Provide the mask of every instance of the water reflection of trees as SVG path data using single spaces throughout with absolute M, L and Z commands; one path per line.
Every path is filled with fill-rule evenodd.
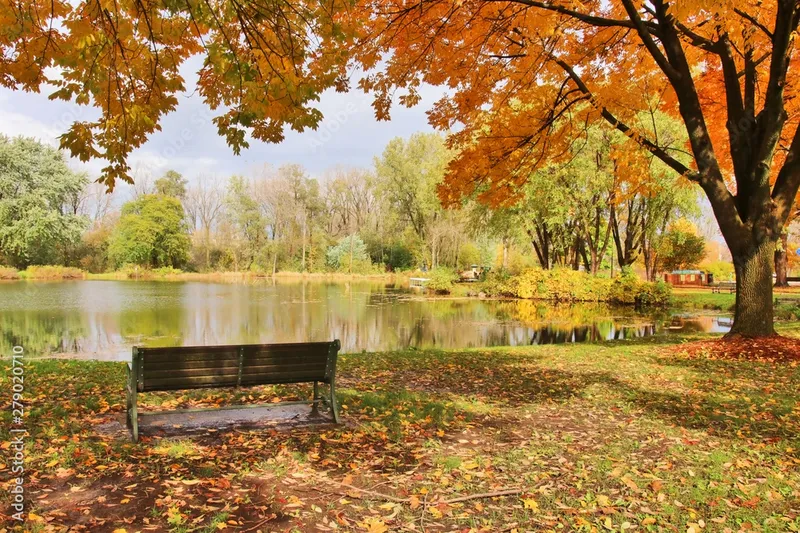
M 83 341 L 87 334 L 87 326 L 83 316 L 66 313 L 40 312 L 21 311 L 12 313 L 3 312 L 0 316 L 0 354 L 6 356 L 10 355 L 14 346 L 22 346 L 28 355 L 37 355 L 66 352 L 73 353 L 83 351 L 86 347 Z
M 423 348 L 460 348 L 499 345 L 545 344 L 634 338 L 653 334 L 663 317 L 644 316 L 631 309 L 616 309 L 601 305 L 549 305 L 543 302 L 452 299 L 426 299 L 376 283 L 285 283 L 259 282 L 251 283 L 80 282 L 71 288 L 56 284 L 49 288 L 49 298 L 71 298 L 72 304 L 60 309 L 38 309 L 36 298 L 24 309 L 2 314 L 2 343 L 6 350 L 14 342 L 24 342 L 41 353 L 64 351 L 91 353 L 112 351 L 118 357 L 128 357 L 131 343 L 158 346 L 201 344 L 292 342 L 340 339 L 345 351 L 379 351 L 413 346 Z

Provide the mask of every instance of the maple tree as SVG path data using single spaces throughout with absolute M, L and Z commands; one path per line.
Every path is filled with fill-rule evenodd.
M 433 125 L 445 129 L 463 126 L 449 138 L 452 146 L 460 150 L 440 191 L 444 200 L 452 201 L 478 190 L 486 201 L 500 204 L 511 201 L 530 170 L 563 154 L 570 140 L 583 134 L 586 124 L 603 120 L 627 135 L 632 141 L 702 188 L 709 200 L 734 259 L 737 276 L 737 303 L 732 334 L 755 336 L 773 333 L 771 264 L 776 243 L 800 185 L 798 119 L 789 109 L 798 84 L 789 73 L 797 61 L 794 45 L 800 7 L 794 0 L 700 2 L 696 1 L 630 0 L 567 2 L 540 0 L 489 1 L 485 0 L 407 2 L 375 0 L 364 8 L 373 13 L 357 54 L 366 67 L 376 70 L 361 81 L 362 88 L 375 93 L 376 114 L 387 117 L 394 92 L 405 89 L 398 101 L 405 104 L 417 103 L 422 82 L 451 87 L 451 93 L 439 100 L 428 114 Z M 682 118 L 689 135 L 688 149 L 665 147 L 637 121 L 637 113 L 654 107 Z M 679 155 L 689 151 L 692 162 L 683 164 Z
M 112 189 L 117 179 L 131 181 L 126 157 L 160 127 L 160 120 L 178 105 L 177 95 L 186 89 L 180 68 L 192 55 L 204 56 L 196 91 L 210 108 L 220 113 L 211 120 L 236 154 L 248 145 L 247 136 L 268 142 L 282 141 L 285 127 L 298 131 L 317 126 L 323 115 L 312 105 L 325 88 L 346 89 L 344 71 L 348 37 L 345 0 L 298 0 L 276 5 L 269 1 L 205 0 L 194 2 L 171 0 L 101 0 L 72 2 L 65 0 L 14 0 L 0 3 L 0 86 L 25 91 L 50 90 L 49 97 L 97 107 L 101 115 L 95 120 L 76 120 L 60 138 L 61 146 L 80 159 L 98 158 L 108 160 L 101 179 Z
M 30 91 L 56 86 L 50 97 L 94 105 L 102 111 L 98 120 L 75 122 L 61 138 L 61 146 L 82 159 L 98 157 L 109 161 L 102 178 L 111 186 L 118 179 L 128 179 L 126 157 L 159 127 L 159 120 L 177 105 L 176 94 L 185 89 L 180 67 L 191 55 L 204 55 L 197 90 L 208 105 L 221 113 L 212 120 L 236 153 L 247 144 L 247 135 L 263 141 L 281 141 L 285 126 L 299 131 L 318 125 L 322 113 L 312 105 L 324 89 L 347 90 L 347 67 L 355 64 L 367 73 L 358 84 L 373 95 L 377 118 L 388 118 L 393 100 L 409 106 L 419 102 L 422 83 L 447 86 L 451 90 L 428 113 L 433 126 L 454 132 L 448 142 L 458 152 L 440 189 L 442 199 L 452 203 L 476 192 L 491 205 L 507 204 L 520 195 L 521 185 L 536 168 L 565 156 L 570 141 L 585 134 L 588 123 L 607 122 L 653 156 L 704 189 L 734 259 L 738 289 L 733 334 L 753 336 L 773 333 L 772 262 L 776 245 L 800 185 L 796 77 L 788 75 L 797 60 L 794 44 L 800 9 L 794 0 L 725 0 L 718 2 L 645 0 L 592 0 L 579 4 L 545 0 L 425 0 L 296 1 L 279 4 L 230 0 L 191 2 L 144 0 L 51 1 L 25 0 L 0 5 L 0 24 L 8 30 L 0 34 L 0 85 Z M 679 116 L 688 131 L 688 149 L 663 145 L 659 135 L 639 123 L 640 112 L 653 109 Z

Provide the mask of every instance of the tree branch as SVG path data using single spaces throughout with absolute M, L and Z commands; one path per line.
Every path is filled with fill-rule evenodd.
M 767 35 L 771 41 L 774 37 L 772 32 L 770 32 L 768 28 L 757 20 L 755 17 L 745 12 L 738 8 L 734 8 L 734 12 L 741 17 L 750 22 L 756 27 Z
M 636 27 L 632 21 L 628 20 L 614 19 L 583 13 L 549 1 L 529 0 L 511 0 L 512 2 L 532 7 L 540 8 L 546 10 L 569 16 L 575 19 L 588 24 L 601 27 L 620 27 L 636 29 Z M 651 23 L 646 23 L 651 33 L 658 34 L 658 26 Z M 506 0 L 488 0 L 491 1 L 508 1 Z
M 773 188 L 771 197 L 776 205 L 776 216 L 781 225 L 786 221 L 794 204 L 800 184 L 800 121 L 796 128 L 793 139 L 784 163 L 778 174 Z
M 633 23 L 644 45 L 655 61 L 656 63 L 670 80 L 675 80 L 680 77 L 680 73 L 673 67 L 655 42 L 640 16 L 636 7 L 631 0 L 621 0 L 630 19 Z
M 631 128 L 620 120 L 604 106 L 599 105 L 592 93 L 574 69 L 563 60 L 553 57 L 553 59 L 567 74 L 578 87 L 589 99 L 593 106 L 599 109 L 603 117 L 608 123 L 657 157 L 675 171 L 693 181 L 700 182 L 700 175 L 676 159 L 663 149 L 648 139 L 635 133 Z

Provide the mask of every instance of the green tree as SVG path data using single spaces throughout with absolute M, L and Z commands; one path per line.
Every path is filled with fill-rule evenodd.
M 236 271 L 243 265 L 246 270 L 250 269 L 265 243 L 267 220 L 256 197 L 252 186 L 241 176 L 233 176 L 229 182 L 226 200 L 226 211 L 233 230 L 235 242 L 229 243 L 229 249 L 234 256 L 233 261 Z
M 127 264 L 134 264 L 147 267 L 180 267 L 184 265 L 188 257 L 190 242 L 185 221 L 185 213 L 179 200 L 173 197 L 160 194 L 153 194 L 143 196 L 124 205 L 119 222 L 113 232 L 109 246 L 109 256 L 117 267 Z
M 80 243 L 81 235 L 90 222 L 76 211 L 74 200 L 88 183 L 87 175 L 71 171 L 67 166 L 62 154 L 57 150 L 30 138 L 0 136 L 0 255 L 3 261 L 18 268 L 24 268 L 32 264 L 64 264 L 70 250 Z
M 182 201 L 186 200 L 187 192 L 187 180 L 179 173 L 173 170 L 168 170 L 162 177 L 155 181 L 155 185 L 156 193 L 177 198 Z
M 668 271 L 695 268 L 705 257 L 705 239 L 684 225 L 676 225 L 665 233 L 662 237 L 659 244 L 659 257 L 664 270 Z
M 421 260 L 429 259 L 429 264 L 436 265 L 442 243 L 441 239 L 442 229 L 447 227 L 446 215 L 437 195 L 437 187 L 442 181 L 448 164 L 452 155 L 445 145 L 442 135 L 431 133 L 416 133 L 407 140 L 398 137 L 391 140 L 380 157 L 375 159 L 376 179 L 376 188 L 379 196 L 383 196 L 389 207 L 398 214 L 402 222 L 411 226 L 421 242 L 426 243 L 429 250 Z
M 330 267 L 337 270 L 350 272 L 363 270 L 371 265 L 370 257 L 365 244 L 358 235 L 353 235 L 342 238 L 337 245 L 330 248 L 327 253 L 327 262 Z

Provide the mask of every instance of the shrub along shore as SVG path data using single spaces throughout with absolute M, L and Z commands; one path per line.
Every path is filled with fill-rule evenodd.
M 404 280 L 416 276 L 423 276 L 429 279 L 427 286 L 429 293 L 448 294 L 454 292 L 462 296 L 479 296 L 546 300 L 560 302 L 603 302 L 627 305 L 648 305 L 661 306 L 670 304 L 671 291 L 670 286 L 662 282 L 643 282 L 628 269 L 616 278 L 603 277 L 569 269 L 558 269 L 546 270 L 531 268 L 514 275 L 505 272 L 489 273 L 483 281 L 463 286 L 457 284 L 458 275 L 453 269 L 437 268 L 425 273 L 417 271 L 390 272 L 371 274 L 350 274 L 339 272 L 302 273 L 296 272 L 279 272 L 275 274 L 257 271 L 243 272 L 210 272 L 206 273 L 186 272 L 169 267 L 154 269 L 131 267 L 118 271 L 97 274 L 89 273 L 77 268 L 57 266 L 31 266 L 21 271 L 7 267 L 0 267 L 0 280 L 20 280 L 98 279 L 121 280 L 131 279 L 152 280 L 201 280 L 216 281 L 266 278 L 289 279 L 336 280 L 345 281 L 355 279 L 393 281 Z
M 77 268 L 57 266 L 31 266 L 21 271 L 7 267 L 0 267 L 0 280 L 20 280 L 97 279 L 120 280 L 134 279 L 149 280 L 201 280 L 216 281 L 267 278 L 287 279 L 340 280 L 344 281 L 355 279 L 392 281 L 405 280 L 410 277 L 421 276 L 428 278 L 427 291 L 437 294 L 449 294 L 453 292 L 463 296 L 478 296 L 547 300 L 561 302 L 604 302 L 627 305 L 669 305 L 671 292 L 670 287 L 662 282 L 645 282 L 629 271 L 624 271 L 619 277 L 607 278 L 569 269 L 544 270 L 535 268 L 527 269 L 516 275 L 500 272 L 488 274 L 483 281 L 463 286 L 457 284 L 458 275 L 453 269 L 437 268 L 425 273 L 418 271 L 388 272 L 372 274 L 350 274 L 339 272 L 318 272 L 313 273 L 285 272 L 272 273 L 256 271 L 244 272 L 186 272 L 169 267 L 154 269 L 131 267 L 118 271 L 97 274 L 89 273 Z
M 670 304 L 671 292 L 670 286 L 663 282 L 645 282 L 629 271 L 623 271 L 622 275 L 614 278 L 601 277 L 570 269 L 556 269 L 550 270 L 528 269 L 515 276 L 510 276 L 503 273 L 490 274 L 485 282 L 480 284 L 480 290 L 489 296 L 503 296 L 526 299 L 537 299 L 561 302 L 605 302 L 617 304 L 652 305 L 661 306 Z

